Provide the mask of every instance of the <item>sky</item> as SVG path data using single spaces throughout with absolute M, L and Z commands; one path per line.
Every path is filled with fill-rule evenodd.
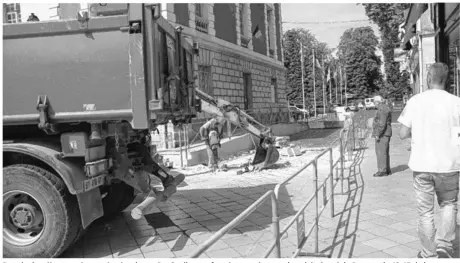
M 364 6 L 354 3 L 318 4 L 308 3 L 286 4 L 282 3 L 281 6 L 283 22 L 323 22 L 338 21 L 361 20 L 369 20 L 365 13 Z M 328 24 L 297 24 L 283 23 L 283 31 L 298 27 L 310 30 L 320 42 L 326 42 L 330 48 L 336 48 L 339 44 L 341 35 L 349 28 L 354 27 L 367 26 L 371 25 L 377 37 L 379 38 L 379 32 L 377 26 L 369 21 L 369 22 L 348 23 Z
M 57 3 L 21 3 L 21 8 L 22 18 L 23 22 L 27 21 L 28 18 L 31 13 L 33 13 L 42 21 L 50 20 L 49 19 L 52 14 L 53 15 L 50 11 L 50 7 L 55 6 L 57 6 Z

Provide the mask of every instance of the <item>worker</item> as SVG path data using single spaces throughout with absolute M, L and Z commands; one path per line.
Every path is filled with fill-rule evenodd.
M 225 122 L 224 118 L 220 116 L 216 116 L 201 126 L 199 131 L 202 141 L 204 141 L 207 148 L 208 160 L 208 167 L 214 171 L 218 169 L 218 153 L 217 149 L 221 147 L 220 141 L 222 137 L 223 131 L 223 126 Z

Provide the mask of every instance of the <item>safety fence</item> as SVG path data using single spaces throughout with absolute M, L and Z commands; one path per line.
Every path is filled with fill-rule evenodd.
M 297 248 L 293 256 L 294 258 L 299 256 L 328 257 L 328 255 L 319 252 L 319 222 L 320 218 L 329 203 L 330 205 L 330 218 L 334 217 L 334 195 L 337 184 L 341 184 L 340 194 L 344 194 L 344 178 L 345 162 L 353 160 L 353 152 L 357 142 L 365 139 L 367 132 L 366 126 L 367 112 L 360 112 L 349 117 L 345 126 L 341 131 L 339 137 L 326 149 L 317 155 L 310 161 L 289 177 L 275 186 L 274 190 L 269 190 L 235 218 L 198 247 L 190 256 L 192 258 L 197 258 L 224 236 L 246 219 L 262 205 L 269 200 L 271 201 L 271 226 L 273 241 L 265 252 L 264 257 L 267 258 L 274 252 L 274 257 L 281 258 L 281 238 L 286 235 L 289 229 L 296 223 L 297 237 Z M 300 208 L 288 223 L 280 231 L 280 216 L 278 208 L 280 204 L 280 189 L 293 180 L 301 175 L 305 175 L 312 166 L 313 170 L 313 180 L 314 192 Z M 328 157 L 328 174 L 322 182 L 319 182 L 319 176 L 318 165 L 320 158 Z M 304 216 L 307 209 L 312 202 L 314 203 L 314 223 L 306 232 Z M 306 253 L 302 253 L 303 248 L 313 232 L 314 245 L 313 252 Z M 339 158 L 334 159 L 334 154 L 338 152 Z

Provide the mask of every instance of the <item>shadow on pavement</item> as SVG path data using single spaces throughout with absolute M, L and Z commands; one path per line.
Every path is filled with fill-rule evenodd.
M 366 139 L 359 141 L 355 157 L 351 165 L 346 170 L 348 175 L 345 179 L 348 186 L 348 191 L 344 193 L 344 197 L 346 198 L 341 211 L 334 214 L 334 217 L 339 216 L 338 221 L 332 241 L 332 244 L 326 244 L 329 245 L 320 252 L 325 253 L 334 258 L 349 257 L 350 259 L 353 255 L 353 252 L 356 241 L 356 234 L 359 224 L 359 218 L 364 191 L 364 184 L 363 175 L 361 169 L 361 165 L 364 158 L 364 153 L 366 148 Z M 335 194 L 335 198 L 339 199 L 340 194 Z
M 391 168 L 392 173 L 394 174 L 408 170 L 410 168 L 406 165 L 399 165 L 393 168 Z

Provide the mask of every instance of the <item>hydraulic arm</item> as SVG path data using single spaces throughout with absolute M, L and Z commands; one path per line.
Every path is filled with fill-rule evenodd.
M 251 164 L 257 169 L 263 169 L 268 167 L 277 162 L 279 158 L 279 151 L 274 147 L 275 139 L 270 128 L 263 125 L 238 107 L 223 99 L 216 99 L 200 90 L 196 88 L 195 94 L 201 101 L 201 111 L 214 115 L 223 117 L 230 122 L 244 129 L 253 135 L 259 138 L 258 146 L 256 144 L 256 153 Z

